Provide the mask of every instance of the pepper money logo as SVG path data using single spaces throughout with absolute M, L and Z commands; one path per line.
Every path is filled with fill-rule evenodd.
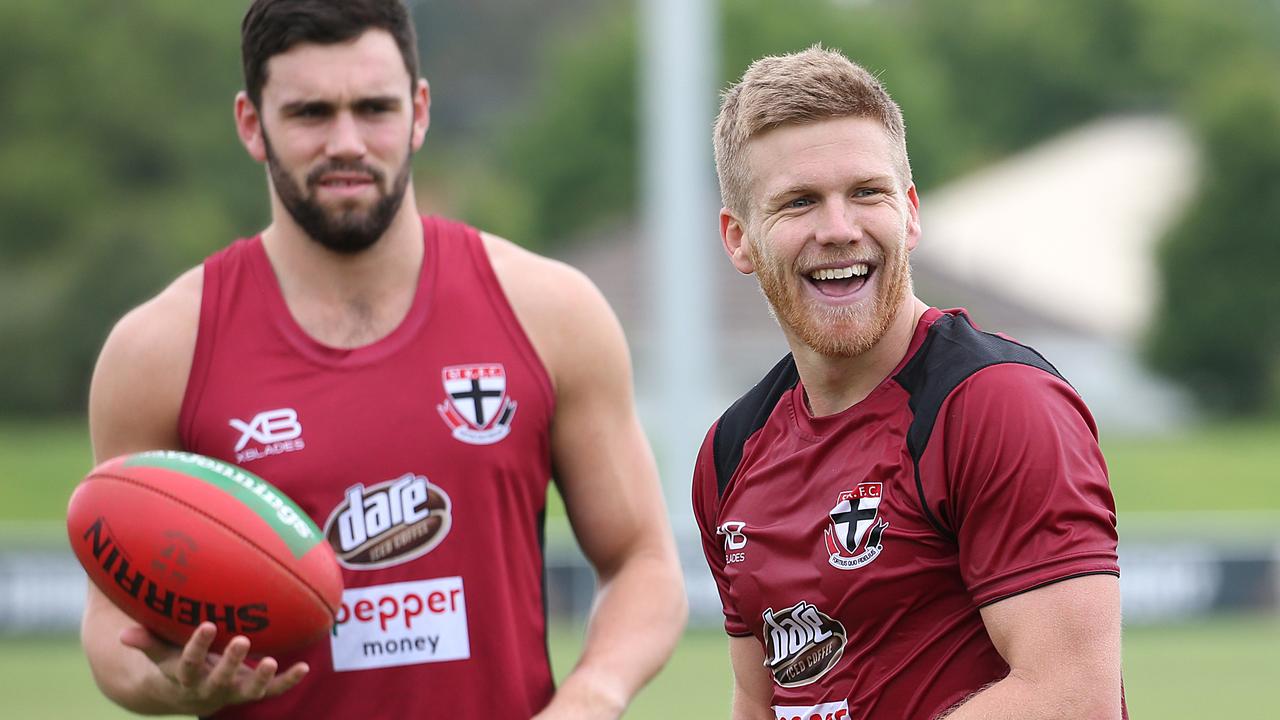
M 366 488 L 360 483 L 347 488 L 344 501 L 334 509 L 326 522 L 324 533 L 342 566 L 355 570 L 367 570 L 401 564 L 417 558 L 438 546 L 451 529 L 451 498 L 439 487 L 429 483 L 425 476 L 408 473 L 397 478 Z
M 803 601 L 777 612 L 770 608 L 762 613 L 765 632 L 765 666 L 769 668 L 777 684 L 783 687 L 797 687 L 811 684 L 834 667 L 841 657 L 847 638 L 847 632 L 840 622 L 823 613 L 810 603 Z

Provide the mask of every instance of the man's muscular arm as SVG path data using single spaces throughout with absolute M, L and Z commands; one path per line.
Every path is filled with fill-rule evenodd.
M 973 375 L 953 393 L 939 414 L 942 443 L 934 445 L 944 459 L 950 484 L 946 492 L 956 530 L 963 577 L 981 608 L 981 617 L 992 642 L 1011 669 L 1009 675 L 973 696 L 947 717 L 951 720 L 993 718 L 1102 720 L 1121 717 L 1120 601 L 1113 502 L 1092 422 L 1079 396 L 1062 380 L 1032 367 L 1012 364 L 989 367 Z
M 1011 668 L 1008 676 L 978 693 L 944 716 L 948 720 L 1015 720 L 1117 720 L 1121 717 L 1120 606 L 1119 582 L 1115 576 L 1098 574 L 1068 579 L 988 605 L 980 611 L 994 645 Z
M 221 657 L 208 652 L 216 630 L 209 622 L 199 627 L 184 648 L 173 647 L 136 624 L 90 582 L 81 630 L 81 641 L 97 685 L 106 696 L 126 709 L 143 714 L 205 714 L 225 705 L 277 694 L 295 685 L 307 671 L 301 663 L 278 675 L 275 660 L 266 658 L 253 670 L 243 664 L 250 642 L 242 637 L 232 640 Z M 154 299 L 126 315 L 112 331 L 100 355 L 90 391 L 89 422 L 96 463 L 126 453 L 162 448 L 179 449 L 178 417 L 192 359 L 198 322 L 202 277 L 198 268 L 184 275 Z
M 759 641 L 754 636 L 742 637 L 731 637 L 729 639 L 729 651 L 734 678 L 733 694 L 731 710 L 731 720 L 773 720 L 775 715 L 772 709 L 772 678 L 764 663 L 764 651 Z
M 687 607 L 682 578 L 653 457 L 635 411 L 630 360 L 621 328 L 601 295 L 584 276 L 562 264 L 529 254 L 494 237 L 485 239 L 504 288 L 550 375 L 556 394 L 551 443 L 554 474 L 579 543 L 599 576 L 598 591 L 581 658 L 541 717 L 608 718 L 618 717 L 632 698 L 669 657 L 685 624 Z

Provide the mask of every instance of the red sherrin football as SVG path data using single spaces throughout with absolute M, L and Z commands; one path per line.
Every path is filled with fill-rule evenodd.
M 132 619 L 175 644 L 184 644 L 199 623 L 211 620 L 219 629 L 213 648 L 218 651 L 237 633 L 250 638 L 252 655 L 283 655 L 316 641 L 331 628 L 342 594 L 341 573 L 332 550 L 315 524 L 295 503 L 273 486 L 241 468 L 202 455 L 173 451 L 152 451 L 115 458 L 95 467 L 73 493 L 68 507 L 68 531 L 73 550 L 93 583 Z

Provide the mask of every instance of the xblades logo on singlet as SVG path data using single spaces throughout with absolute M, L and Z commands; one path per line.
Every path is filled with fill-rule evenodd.
M 281 408 L 256 413 L 248 422 L 235 418 L 230 419 L 228 423 L 232 428 L 241 433 L 233 449 L 236 463 L 241 465 L 263 458 L 305 449 L 305 444 L 302 438 L 302 427 L 299 421 L 297 411 L 292 408 Z
M 499 442 L 509 434 L 511 423 L 518 404 L 506 395 L 507 378 L 504 366 L 497 363 L 450 366 L 443 368 L 441 376 L 446 399 L 436 408 L 456 440 L 473 445 L 489 445 Z

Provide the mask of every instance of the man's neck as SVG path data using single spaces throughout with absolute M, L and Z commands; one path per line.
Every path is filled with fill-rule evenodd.
M 319 342 L 335 347 L 352 348 L 372 343 L 393 331 L 403 319 L 412 305 L 420 274 L 424 250 L 422 225 L 410 188 L 403 203 L 386 232 L 369 248 L 353 254 L 338 253 L 326 248 L 308 236 L 282 207 L 274 208 L 272 224 L 262 232 L 262 241 L 289 310 L 302 329 Z
M 906 354 L 919 321 L 928 306 L 911 295 L 900 309 L 883 337 L 867 352 L 853 357 L 837 358 L 819 354 L 788 335 L 788 340 L 805 390 L 810 411 L 816 418 L 839 413 L 863 400 L 888 377 Z

